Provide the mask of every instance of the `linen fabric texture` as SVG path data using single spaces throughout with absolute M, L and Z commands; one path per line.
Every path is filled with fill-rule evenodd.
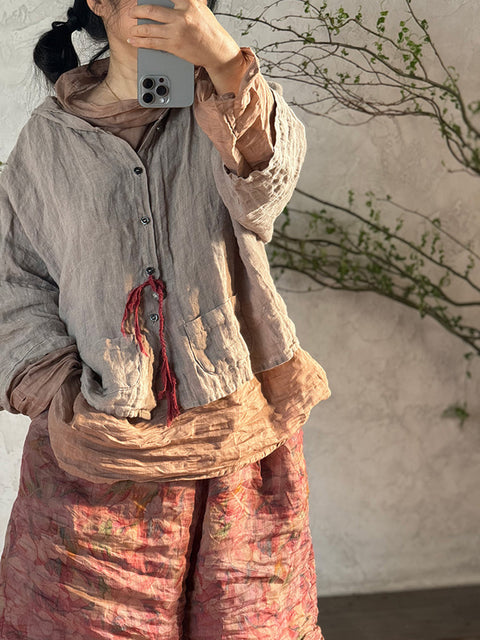
M 16 372 L 56 349 L 76 343 L 82 362 L 81 389 L 88 403 L 98 410 L 121 417 L 149 418 L 157 403 L 152 382 L 162 364 L 153 356 L 161 351 L 155 320 L 156 302 L 152 295 L 145 295 L 139 320 L 146 354 L 139 350 L 133 332 L 122 336 L 121 325 L 127 294 L 153 272 L 167 284 L 164 304 L 166 349 L 177 380 L 177 397 L 182 410 L 209 403 L 232 392 L 259 373 L 289 360 L 299 345 L 294 326 L 271 275 L 264 245 L 272 238 L 274 221 L 291 198 L 306 152 L 305 128 L 278 91 L 270 86 L 275 102 L 275 148 L 267 168 L 253 171 L 245 179 L 227 170 L 215 145 L 199 127 L 192 108 L 169 109 L 137 152 L 123 139 L 65 111 L 52 95 L 36 108 L 23 128 L 0 176 L 0 251 L 4 259 L 0 284 L 0 324 L 2 351 L 0 365 L 0 406 L 10 411 L 6 392 Z
M 311 407 L 331 395 L 325 371 L 307 352 L 299 347 L 286 363 L 258 373 L 230 394 L 213 402 L 184 411 L 167 432 L 164 428 L 166 403 L 158 402 L 148 418 L 120 418 L 91 406 L 82 393 L 80 379 L 84 365 L 78 353 L 77 346 L 73 344 L 56 350 L 20 370 L 14 378 L 7 393 L 7 403 L 13 410 L 34 417 L 50 406 L 50 436 L 57 459 L 62 468 L 79 477 L 95 482 L 113 482 L 124 479 L 137 480 L 203 478 L 224 475 L 262 457 L 284 442 L 308 419 Z M 256 167 L 267 166 L 273 154 L 273 130 L 274 100 L 271 90 L 259 71 L 258 61 L 250 48 L 244 47 L 242 51 L 248 65 L 237 96 L 233 93 L 217 96 L 204 68 L 196 68 L 195 117 L 232 171 L 248 173 Z M 148 136 L 148 126 L 155 125 L 160 113 L 166 114 L 169 109 L 148 109 L 140 106 L 137 100 L 116 101 L 110 105 L 94 105 L 82 99 L 82 94 L 101 80 L 108 70 L 108 58 L 95 61 L 94 70 L 99 76 L 91 78 L 83 65 L 63 74 L 56 83 L 57 100 L 65 109 L 95 125 L 114 131 L 137 150 Z

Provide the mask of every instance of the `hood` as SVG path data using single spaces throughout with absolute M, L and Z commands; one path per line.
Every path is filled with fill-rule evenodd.
M 87 69 L 88 64 L 78 66 L 64 73 L 59 77 L 54 86 L 54 95 L 49 95 L 32 111 L 32 115 L 37 114 L 59 123 L 72 127 L 78 130 L 89 130 L 96 126 L 124 129 L 130 126 L 133 127 L 159 120 L 169 107 L 150 108 L 140 105 L 136 98 L 115 101 L 105 105 L 93 105 L 83 99 L 84 94 L 102 81 L 108 72 L 110 57 L 95 60 L 91 68 L 91 73 Z M 194 78 L 196 83 L 203 67 L 195 66 Z

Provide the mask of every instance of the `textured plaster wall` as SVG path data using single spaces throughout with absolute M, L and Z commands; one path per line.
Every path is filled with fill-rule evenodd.
M 467 347 L 435 322 L 402 305 L 370 293 L 361 294 L 323 289 L 295 274 L 286 272 L 278 284 L 303 345 L 326 369 L 333 396 L 315 407 L 303 431 L 310 486 L 310 522 L 315 545 L 318 595 L 330 595 L 478 583 L 480 579 L 480 514 L 478 498 L 480 451 L 480 365 L 474 363 L 471 383 L 465 383 L 463 355 Z M 307 128 L 308 154 L 298 187 L 332 202 L 346 204 L 349 187 L 360 196 L 370 188 L 380 196 L 389 193 L 396 201 L 432 217 L 439 216 L 445 229 L 479 253 L 478 184 L 473 176 L 447 170 L 458 168 L 433 126 L 423 119 L 377 119 L 358 127 L 342 126 L 327 118 L 310 115 L 294 107 Z M 63 19 L 69 4 L 61 2 L 12 3 L 0 0 L 0 159 L 5 160 L 32 108 L 44 98 L 34 83 L 31 54 L 38 35 L 56 19 Z M 478 67 L 480 6 L 474 1 L 437 0 L 434 4 L 419 0 L 413 3 L 418 16 L 427 18 L 433 38 L 447 64 L 456 66 L 467 100 L 480 96 Z M 28 417 L 0 414 L 0 538 L 2 542 L 18 486 L 22 448 L 29 422 Z M 450 403 L 466 399 L 471 417 L 462 430 L 453 418 L 441 418 L 441 412 Z M 241 45 L 257 44 L 240 34 L 239 22 L 219 18 Z M 387 3 L 398 20 L 405 16 L 403 0 Z M 290 102 L 299 88 L 285 80 L 284 95 Z M 291 204 L 300 208 L 311 204 L 297 193 Z M 372 1 L 362 12 L 374 16 L 381 7 Z M 354 2 L 330 2 L 331 7 L 357 8 Z M 223 2 L 221 10 L 230 11 L 233 2 Z M 317 291 L 302 294 L 309 284 Z M 249 4 L 241 3 L 247 15 Z M 480 326 L 479 313 L 474 324 Z

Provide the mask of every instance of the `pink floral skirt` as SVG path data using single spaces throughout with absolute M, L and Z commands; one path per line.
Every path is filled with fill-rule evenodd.
M 298 430 L 287 442 L 262 459 L 223 477 L 186 481 L 139 483 L 122 481 L 111 484 L 95 484 L 75 477 L 59 469 L 49 443 L 46 410 L 31 422 L 24 446 L 18 494 L 12 509 L 0 564 L 0 639 L 5 640 L 92 640 L 96 639 L 169 640 L 324 640 L 318 621 L 315 563 L 309 524 L 308 483 L 303 447 L 303 429 Z

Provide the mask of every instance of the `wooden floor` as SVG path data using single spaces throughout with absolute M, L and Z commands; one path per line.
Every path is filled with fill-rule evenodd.
M 326 640 L 480 640 L 480 586 L 474 586 L 375 594 L 370 595 L 322 597 L 318 599 L 319 614 L 318 623 Z

